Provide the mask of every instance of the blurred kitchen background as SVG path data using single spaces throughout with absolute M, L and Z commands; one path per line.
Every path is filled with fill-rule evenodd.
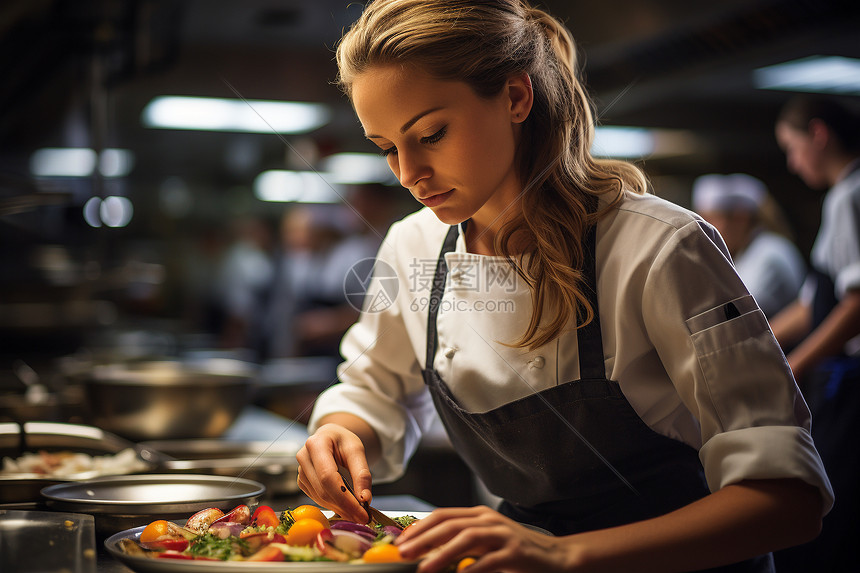
M 269 286 L 284 278 L 278 259 L 290 248 L 311 250 L 361 236 L 418 207 L 396 184 L 371 144 L 365 140 L 349 104 L 334 85 L 333 49 L 341 33 L 361 12 L 361 3 L 346 0 L 8 0 L 0 4 L 0 398 L 7 398 L 4 419 L 25 418 L 19 397 L 29 385 L 60 398 L 51 415 L 62 421 L 93 422 L 84 397 L 68 390 L 98 363 L 156 359 L 228 357 L 257 365 L 255 405 L 291 420 L 304 421 L 315 392 L 332 382 L 336 353 L 322 332 L 297 341 L 298 322 L 264 327 L 243 322 L 260 297 L 275 305 L 277 288 L 258 289 L 253 300 L 225 292 L 259 285 L 224 285 L 228 260 L 240 266 L 233 276 L 257 277 Z M 601 127 L 595 152 L 634 160 L 646 170 L 656 194 L 689 207 L 692 181 L 703 173 L 746 172 L 763 180 L 781 207 L 801 251 L 807 256 L 817 229 L 822 192 L 810 190 L 788 171 L 772 132 L 777 109 L 796 91 L 833 92 L 856 105 L 860 97 L 860 2 L 832 0 L 606 0 L 601 2 L 546 0 L 540 3 L 567 23 L 582 50 L 586 82 L 595 99 Z M 307 305 L 334 313 L 309 315 L 304 323 L 330 324 L 333 332 L 352 315 L 330 300 Z M 323 272 L 310 257 L 297 262 L 309 277 Z M 286 112 L 271 102 L 293 102 Z M 353 254 L 375 242 L 375 232 Z

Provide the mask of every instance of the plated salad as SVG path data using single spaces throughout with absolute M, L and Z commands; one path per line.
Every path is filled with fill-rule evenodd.
M 208 508 L 193 514 L 184 525 L 165 520 L 153 521 L 142 530 L 138 539 L 123 538 L 118 546 L 128 555 L 164 559 L 227 561 L 313 561 L 371 563 L 388 563 L 404 561 L 393 542 L 403 529 L 417 520 L 413 515 L 393 518 L 400 527 L 392 526 L 365 525 L 341 519 L 336 516 L 329 518 L 315 505 L 303 505 L 278 513 L 269 506 L 258 506 L 254 512 L 246 505 L 240 505 L 226 514 L 218 508 Z

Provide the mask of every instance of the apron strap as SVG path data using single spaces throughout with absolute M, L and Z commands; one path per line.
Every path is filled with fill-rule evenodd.
M 437 326 L 437 320 L 438 310 L 442 300 L 448 271 L 445 256 L 448 252 L 454 251 L 459 232 L 458 225 L 452 225 L 449 229 L 443 244 L 437 263 L 429 300 L 425 369 L 432 370 L 438 341 Z
M 582 290 L 593 312 L 593 319 L 587 324 L 578 329 L 577 338 L 580 366 L 580 379 L 604 379 L 606 375 L 602 338 L 598 309 L 596 271 L 596 223 L 588 228 L 584 244 L 584 261 Z
M 596 281 L 596 225 L 591 225 L 587 232 L 584 245 L 584 270 L 583 292 L 594 313 L 593 320 L 579 329 L 577 336 L 580 366 L 580 378 L 585 379 L 605 379 L 605 364 L 598 308 Z M 451 225 L 445 239 L 437 263 L 429 300 L 425 368 L 431 370 L 435 357 L 438 343 L 437 316 L 444 292 L 448 270 L 445 258 L 446 253 L 454 251 L 459 231 L 458 225 Z

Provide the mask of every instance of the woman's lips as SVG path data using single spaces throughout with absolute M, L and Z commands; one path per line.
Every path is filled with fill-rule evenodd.
M 424 198 L 417 199 L 422 203 L 428 207 L 432 207 L 437 206 L 441 204 L 447 200 L 452 194 L 454 190 L 453 189 L 449 190 L 449 191 Z

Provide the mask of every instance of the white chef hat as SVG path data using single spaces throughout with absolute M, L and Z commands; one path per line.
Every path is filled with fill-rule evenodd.
M 724 175 L 718 174 L 709 174 L 700 176 L 694 181 L 692 196 L 693 210 L 698 212 L 742 210 L 752 212 L 757 211 L 765 199 L 767 190 L 763 182 L 756 178 L 742 173 Z

